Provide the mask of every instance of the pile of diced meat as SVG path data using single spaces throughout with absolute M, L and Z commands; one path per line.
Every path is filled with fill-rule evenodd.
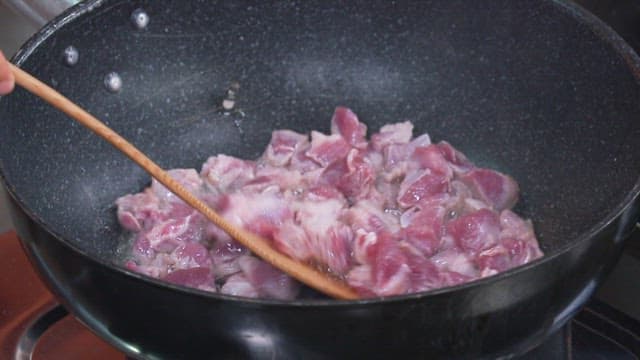
M 477 167 L 447 142 L 432 143 L 428 135 L 412 136 L 413 126 L 409 121 L 386 125 L 366 140 L 367 128 L 350 109 L 340 107 L 335 110 L 329 135 L 314 131 L 309 135 L 287 130 L 274 130 L 270 143 L 259 160 L 245 160 L 221 154 L 208 159 L 199 173 L 193 169 L 170 170 L 172 176 L 230 221 L 271 240 L 276 249 L 292 257 L 320 266 L 344 280 L 364 297 L 404 294 L 454 285 L 498 273 L 542 256 L 531 223 L 509 210 L 517 201 L 518 185 L 511 177 L 493 170 Z M 137 194 L 123 196 L 117 200 L 117 215 L 122 226 L 134 234 L 127 265 L 132 270 L 181 285 L 239 296 L 284 299 L 295 299 L 300 287 L 296 281 L 254 256 L 157 182 L 153 181 L 150 187 Z

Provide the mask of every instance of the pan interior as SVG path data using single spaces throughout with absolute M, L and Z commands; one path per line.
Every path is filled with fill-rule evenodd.
M 636 57 L 605 30 L 550 1 L 508 0 L 487 2 L 449 1 L 383 2 L 335 1 L 292 2 L 208 1 L 109 1 L 59 27 L 50 25 L 51 34 L 38 45 L 30 44 L 31 55 L 18 57 L 23 67 L 102 119 L 165 168 L 199 168 L 209 155 L 224 153 L 251 159 L 260 155 L 274 129 L 287 128 L 306 133 L 313 129 L 327 131 L 332 110 L 339 105 L 351 107 L 373 132 L 385 123 L 412 120 L 418 133 L 428 132 L 434 141 L 447 140 L 481 166 L 492 167 L 514 176 L 522 190 L 517 211 L 533 220 L 544 251 L 550 253 L 570 243 L 611 214 L 635 186 L 640 170 L 640 107 Z M 141 190 L 149 181 L 149 176 L 105 142 L 21 89 L 0 101 L 0 164 L 8 189 L 51 230 L 91 255 L 110 260 L 122 234 L 115 218 L 114 199 L 124 194 Z M 236 110 L 227 115 L 220 111 L 222 96 L 233 81 L 240 85 Z M 130 16 L 137 7 L 145 10 L 151 21 L 142 31 L 131 24 Z M 109 72 L 118 73 L 123 83 L 120 92 L 108 92 L 103 81 Z M 68 45 L 78 49 L 79 62 L 67 67 L 61 57 Z

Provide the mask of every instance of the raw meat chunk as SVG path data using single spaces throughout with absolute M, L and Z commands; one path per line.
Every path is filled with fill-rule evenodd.
M 291 257 L 318 267 L 342 279 L 364 297 L 393 296 L 451 286 L 500 273 L 542 257 L 531 221 L 522 218 L 511 210 L 518 198 L 518 183 L 509 176 L 494 170 L 477 167 L 463 154 L 445 140 L 433 144 L 428 133 L 413 138 L 413 123 L 406 121 L 385 125 L 367 141 L 367 126 L 348 108 L 338 106 L 331 119 L 331 133 L 312 132 L 303 134 L 288 130 L 275 130 L 261 157 L 255 160 L 245 160 L 222 154 L 210 157 L 199 172 L 193 169 L 170 170 L 170 175 L 232 223 L 266 238 L 275 249 Z M 229 295 L 289 300 L 298 296 L 300 283 L 255 256 L 153 179 L 149 188 L 137 194 L 123 196 L 116 201 L 118 222 L 130 233 L 130 251 L 124 263 L 128 269 L 175 284 Z
M 472 191 L 475 197 L 485 202 L 491 206 L 497 211 L 499 211 L 510 208 L 517 202 L 518 192 L 519 191 L 517 183 L 511 177 L 489 169 L 474 169 L 461 176 L 460 180 L 468 186 Z

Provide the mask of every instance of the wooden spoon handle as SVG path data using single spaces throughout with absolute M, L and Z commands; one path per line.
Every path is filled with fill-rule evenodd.
M 56 91 L 29 74 L 12 64 L 11 69 L 15 76 L 16 83 L 68 115 L 106 140 L 125 154 L 171 191 L 188 204 L 199 211 L 215 224 L 255 254 L 272 265 L 307 285 L 330 296 L 341 299 L 357 299 L 358 295 L 348 285 L 317 270 L 308 265 L 284 255 L 273 249 L 266 240 L 250 232 L 232 225 L 183 187 L 166 172 L 133 145 L 99 120 Z

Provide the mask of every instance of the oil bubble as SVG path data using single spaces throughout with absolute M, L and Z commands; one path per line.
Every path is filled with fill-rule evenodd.
M 116 93 L 120 91 L 122 87 L 122 80 L 120 76 L 115 72 L 110 72 L 105 76 L 104 80 L 104 84 L 108 91 L 113 92 L 111 93 Z
M 136 28 L 141 30 L 142 29 L 146 28 L 149 22 L 149 17 L 147 13 L 142 9 L 137 9 L 132 12 L 131 16 L 131 20 Z
M 64 63 L 68 66 L 72 66 L 76 65 L 79 59 L 79 53 L 77 49 L 73 46 L 69 46 L 63 50 L 63 57 Z

